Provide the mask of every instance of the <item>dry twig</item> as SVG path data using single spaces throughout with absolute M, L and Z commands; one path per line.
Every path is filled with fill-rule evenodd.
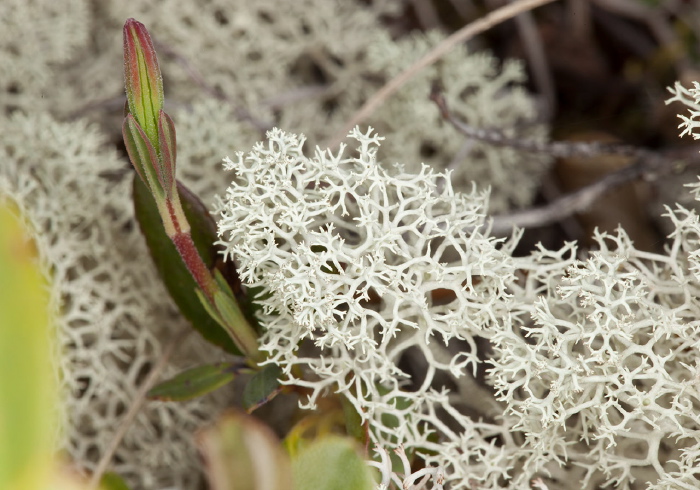
M 493 27 L 522 13 L 556 0 L 519 0 L 500 8 L 471 23 L 449 36 L 429 52 L 387 83 L 372 96 L 365 103 L 349 120 L 346 125 L 333 136 L 323 147 L 336 148 L 349 131 L 373 113 L 384 101 L 418 73 L 435 62 L 447 53 L 455 46 Z
M 630 156 L 636 159 L 635 163 L 619 170 L 611 173 L 594 183 L 557 199 L 544 206 L 515 212 L 505 215 L 492 217 L 491 232 L 497 235 L 507 234 L 514 227 L 526 228 L 548 225 L 585 210 L 602 195 L 624 184 L 637 179 L 654 180 L 660 175 L 675 170 L 679 162 L 685 164 L 697 164 L 699 159 L 696 155 L 678 151 L 661 153 L 631 146 L 607 144 L 596 142 L 547 142 L 531 141 L 508 137 L 501 131 L 493 129 L 484 129 L 471 127 L 458 119 L 450 112 L 443 95 L 434 86 L 431 97 L 441 111 L 442 116 L 462 134 L 471 138 L 496 145 L 512 147 L 529 152 L 545 153 L 557 158 L 585 157 L 589 158 L 607 154 L 613 154 Z
M 503 131 L 491 128 L 487 129 L 473 127 L 456 118 L 449 109 L 443 95 L 438 88 L 434 87 L 430 97 L 436 104 L 440 110 L 442 117 L 465 136 L 498 146 L 505 146 L 535 153 L 545 153 L 557 158 L 583 157 L 588 158 L 598 156 L 602 154 L 611 154 L 638 157 L 642 157 L 653 154 L 650 151 L 633 146 L 609 144 L 597 142 L 549 142 L 519 139 L 507 136 Z
M 561 220 L 574 214 L 585 210 L 604 194 L 624 184 L 643 177 L 656 175 L 666 168 L 667 172 L 672 167 L 668 159 L 661 155 L 650 156 L 646 158 L 640 158 L 633 164 L 607 175 L 594 183 L 569 194 L 563 196 L 541 207 L 533 208 L 493 217 L 491 229 L 493 234 L 498 235 L 509 233 L 513 227 L 523 228 L 545 226 Z

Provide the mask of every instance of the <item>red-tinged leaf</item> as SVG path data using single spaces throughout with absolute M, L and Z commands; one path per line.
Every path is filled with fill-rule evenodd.
M 170 198 L 175 190 L 176 147 L 176 133 L 173 121 L 162 109 L 159 114 L 158 125 L 158 134 L 161 152 L 160 159 L 160 169 L 161 177 L 167 198 Z
M 244 365 L 229 363 L 218 363 L 216 364 L 199 366 L 182 372 L 170 379 L 157 385 L 148 392 L 148 398 L 163 401 L 184 401 L 205 395 L 228 384 L 233 381 L 238 373 L 245 369 L 249 369 Z
M 135 212 L 136 216 L 157 269 L 169 293 L 182 313 L 205 339 L 227 351 L 237 355 L 241 354 L 226 331 L 206 311 L 195 292 L 197 285 L 186 267 L 172 242 L 167 236 L 155 202 L 148 189 L 141 179 L 134 178 L 133 193 Z M 200 200 L 178 181 L 177 188 L 185 215 L 190 225 L 192 238 L 198 251 L 207 266 L 211 268 L 216 260 L 217 252 L 213 244 L 217 240 L 216 225 Z
M 165 195 L 163 183 L 157 172 L 157 167 L 159 164 L 159 159 L 155 149 L 148 139 L 146 134 L 132 114 L 128 114 L 125 119 L 123 125 L 123 134 L 124 140 L 129 157 L 134 167 L 145 184 L 147 184 L 152 193 L 157 194 L 163 200 Z
M 131 17 L 126 22 L 123 30 L 126 92 L 129 110 L 143 128 L 149 139 L 158 153 L 157 121 L 159 113 L 163 106 L 164 96 L 163 84 L 155 50 L 149 34 L 144 25 Z
M 251 378 L 243 390 L 242 402 L 249 414 L 269 401 L 280 392 L 281 388 L 279 381 L 281 374 L 280 368 L 272 363 L 265 366 Z

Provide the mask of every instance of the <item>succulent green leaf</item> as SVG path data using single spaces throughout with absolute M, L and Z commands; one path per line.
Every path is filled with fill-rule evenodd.
M 246 367 L 239 364 L 225 362 L 208 365 L 199 366 L 184 371 L 172 378 L 157 385 L 148 392 L 149 398 L 161 401 L 184 401 L 202 396 L 226 385 L 234 380 L 236 375 Z
M 281 389 L 279 381 L 281 374 L 281 369 L 276 365 L 270 364 L 265 366 L 253 376 L 246 385 L 243 392 L 242 401 L 244 407 L 250 413 L 266 403 L 276 396 Z
M 292 490 L 291 473 L 289 458 L 271 429 L 253 417 L 237 412 L 232 412 L 222 417 L 216 424 L 199 433 L 197 441 L 204 458 L 209 487 L 213 490 Z
M 159 158 L 154 147 L 148 139 L 146 134 L 132 114 L 128 114 L 124 121 L 122 130 L 124 140 L 129 157 L 134 167 L 143 181 L 160 200 L 164 200 L 165 194 L 163 182 L 158 170 L 159 164 Z
M 31 490 L 37 488 L 48 488 L 53 457 L 52 438 L 55 429 L 54 408 L 58 402 L 51 365 L 51 341 L 49 323 L 49 301 L 46 284 L 16 214 L 4 205 L 0 205 L 0 489 Z
M 352 439 L 335 436 L 328 436 L 319 439 L 304 448 L 292 462 L 292 467 L 295 490 L 373 490 L 376 486 L 370 468 L 358 452 Z
M 131 18 L 126 21 L 123 30 L 125 78 L 126 92 L 129 111 L 143 128 L 148 138 L 158 153 L 160 153 L 158 135 L 158 115 L 163 106 L 164 98 L 163 82 L 154 47 L 148 31 L 142 23 Z
M 145 184 L 139 178 L 134 178 L 133 191 L 135 214 L 157 269 L 169 293 L 183 314 L 206 340 L 233 354 L 241 355 L 228 334 L 206 310 L 195 293 L 197 285 L 181 259 L 175 247 L 166 234 L 156 203 Z M 216 250 L 213 244 L 217 239 L 215 223 L 199 199 L 178 182 L 177 189 L 186 217 L 190 223 L 192 238 L 205 264 L 211 268 L 216 260 Z

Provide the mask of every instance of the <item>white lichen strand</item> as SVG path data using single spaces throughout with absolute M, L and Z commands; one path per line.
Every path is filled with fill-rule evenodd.
M 402 445 L 400 445 L 393 450 L 401 464 L 403 472 L 399 472 L 394 466 L 391 458 L 386 450 L 380 446 L 375 446 L 375 452 L 380 461 L 368 461 L 369 465 L 379 470 L 380 474 L 380 481 L 376 487 L 376 490 L 389 490 L 393 488 L 407 490 L 443 490 L 443 482 L 445 481 L 444 470 L 440 467 L 426 467 L 414 472 L 412 471 L 410 463 Z
M 499 451 L 484 442 L 470 419 L 453 408 L 449 416 L 474 434 L 468 439 L 439 422 L 433 412 L 450 406 L 446 391 L 433 386 L 435 376 L 458 378 L 475 371 L 478 361 L 474 336 L 489 336 L 507 313 L 509 298 L 505 288 L 513 276 L 512 261 L 500 241 L 479 232 L 484 219 L 485 193 L 458 194 L 452 191 L 449 174 L 435 173 L 424 165 L 418 174 L 405 174 L 400 166 L 385 170 L 375 159 L 381 139 L 370 129 L 363 133 L 357 128 L 349 134 L 358 147 L 350 156 L 344 146 L 335 154 L 317 149 L 312 159 L 303 155 L 304 138 L 275 129 L 269 132 L 267 142 L 257 144 L 251 152 L 225 160 L 225 168 L 235 176 L 224 197 L 217 199 L 216 212 L 219 216 L 219 233 L 227 260 L 235 259 L 242 280 L 251 288 L 260 288 L 257 299 L 263 309 L 258 317 L 265 330 L 260 346 L 283 371 L 283 382 L 310 388 L 310 395 L 301 405 L 312 409 L 319 397 L 333 390 L 345 394 L 365 420 L 369 420 L 373 439 L 383 445 L 394 445 L 398 440 L 411 449 L 430 447 L 427 437 L 432 430 L 454 441 L 441 444 L 438 465 L 447 460 L 454 481 L 476 478 L 496 480 L 495 475 L 485 475 L 483 463 L 478 462 L 477 454 Z M 398 364 L 406 356 L 428 362 L 424 380 L 418 382 Z M 469 466 L 463 464 L 465 449 L 473 451 Z

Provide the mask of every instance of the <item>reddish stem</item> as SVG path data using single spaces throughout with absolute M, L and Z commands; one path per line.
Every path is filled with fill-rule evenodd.
M 212 304 L 214 304 L 213 296 L 216 289 L 216 284 L 209 270 L 203 261 L 195 246 L 190 233 L 176 232 L 171 239 L 179 253 L 186 266 L 204 294 L 205 294 Z

